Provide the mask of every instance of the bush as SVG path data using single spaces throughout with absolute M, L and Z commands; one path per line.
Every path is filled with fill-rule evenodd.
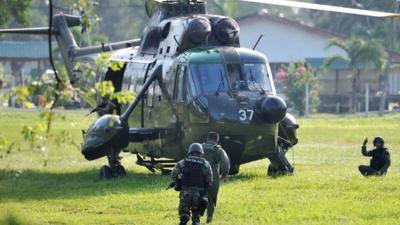
M 318 88 L 318 79 L 315 75 L 313 68 L 307 68 L 306 64 L 302 63 L 292 63 L 287 66 L 283 66 L 276 74 L 276 78 L 278 83 L 282 86 L 282 91 L 285 95 L 290 106 L 301 115 L 304 115 L 305 111 L 305 94 L 306 84 L 309 83 L 310 97 L 310 112 L 315 112 L 317 108 L 319 103 Z

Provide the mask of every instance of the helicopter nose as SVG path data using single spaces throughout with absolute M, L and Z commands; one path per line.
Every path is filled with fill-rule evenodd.
M 265 98 L 260 102 L 259 111 L 259 115 L 262 120 L 268 123 L 277 123 L 281 121 L 285 116 L 287 111 L 287 107 L 285 101 L 281 98 L 277 96 L 270 96 L 272 97 Z

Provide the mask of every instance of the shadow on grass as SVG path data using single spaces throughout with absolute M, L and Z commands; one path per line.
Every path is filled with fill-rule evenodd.
M 130 194 L 151 193 L 163 191 L 170 181 L 169 177 L 158 174 L 144 173 L 128 173 L 126 177 L 122 178 L 117 178 L 109 180 L 100 180 L 97 176 L 98 170 L 93 169 L 74 172 L 55 172 L 45 171 L 27 170 L 21 173 L 17 171 L 9 170 L 0 170 L 0 201 L 14 200 L 18 201 L 33 200 L 46 200 L 57 199 L 82 198 L 96 196 L 101 196 L 111 194 Z

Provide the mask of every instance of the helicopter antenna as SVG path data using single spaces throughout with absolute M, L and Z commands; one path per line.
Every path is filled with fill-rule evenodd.
M 61 81 L 61 80 L 55 66 L 53 58 L 52 49 L 52 38 L 53 28 L 52 30 L 53 24 L 53 4 L 52 0 L 49 0 L 49 16 L 48 35 L 48 42 L 49 58 L 50 64 L 54 73 L 56 81 L 56 86 L 55 99 L 53 103 L 52 104 L 51 108 L 52 110 L 55 106 L 59 98 L 59 94 L 58 91 L 60 87 Z
M 252 49 L 255 50 L 259 43 L 262 38 L 263 37 L 266 35 L 262 34 L 261 34 L 255 44 Z

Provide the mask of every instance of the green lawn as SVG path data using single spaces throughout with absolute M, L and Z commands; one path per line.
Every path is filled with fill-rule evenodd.
M 342 117 L 319 115 L 311 118 L 300 120 L 299 143 L 288 155 L 290 161 L 294 161 L 296 175 L 274 179 L 266 176 L 267 160 L 262 160 L 242 166 L 239 175 L 232 177 L 222 187 L 214 224 L 234 225 L 239 224 L 330 224 L 400 224 L 400 175 L 398 147 L 400 143 L 400 115 L 388 115 L 382 119 L 378 117 Z M 68 144 L 50 145 L 47 166 L 43 167 L 44 157 L 42 153 L 27 149 L 20 131 L 23 125 L 33 125 L 38 117 L 38 113 L 33 111 L 13 111 L 0 109 L 0 135 L 17 141 L 18 145 L 12 154 L 0 159 L 0 224 L 177 224 L 178 218 L 177 214 L 178 192 L 164 190 L 170 179 L 159 174 L 154 174 L 134 164 L 136 156 L 124 154 L 123 163 L 127 169 L 128 174 L 126 178 L 107 181 L 98 180 L 98 168 L 106 163 L 105 159 L 91 162 L 84 160 L 77 147 Z M 367 136 L 371 139 L 378 134 L 385 137 L 388 147 L 392 149 L 392 165 L 386 178 L 365 178 L 359 175 L 357 166 L 362 163 L 368 163 L 369 159 L 361 156 L 360 143 Z M 95 117 L 84 117 L 85 111 L 63 112 L 66 117 L 64 121 L 59 120 L 54 125 L 55 134 L 68 129 L 78 143 L 81 139 L 81 129 L 86 128 Z

